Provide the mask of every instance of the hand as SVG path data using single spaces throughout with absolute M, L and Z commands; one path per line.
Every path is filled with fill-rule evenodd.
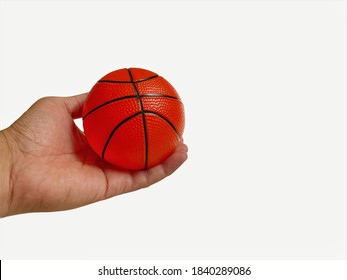
M 175 152 L 163 163 L 147 170 L 141 171 L 128 171 L 115 168 L 100 158 L 90 149 L 83 134 L 74 123 L 73 119 L 80 118 L 83 104 L 87 94 L 68 97 L 46 97 L 39 100 L 12 125 L 0 133 L 0 149 L 1 153 L 0 164 L 0 216 L 5 216 L 29 212 L 67 210 L 85 205 L 121 194 L 137 190 L 146 187 L 159 181 L 173 173 L 187 158 L 187 145 L 179 144 Z

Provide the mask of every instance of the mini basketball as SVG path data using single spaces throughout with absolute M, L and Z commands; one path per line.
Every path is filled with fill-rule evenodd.
M 151 71 L 138 68 L 130 68 L 113 71 L 100 79 L 91 90 L 84 104 L 82 113 L 84 132 L 89 145 L 98 155 L 111 164 L 122 168 L 134 170 L 145 169 L 152 167 L 162 162 L 171 155 L 181 140 L 184 128 L 184 106 L 178 94 L 172 85 L 162 77 Z

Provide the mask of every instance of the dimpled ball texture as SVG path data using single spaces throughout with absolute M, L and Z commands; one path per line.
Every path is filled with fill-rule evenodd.
M 101 78 L 91 90 L 84 104 L 82 114 L 85 137 L 93 150 L 106 161 L 115 166 L 126 169 L 135 170 L 147 169 L 161 163 L 171 155 L 181 140 L 184 128 L 184 106 L 177 92 L 169 82 L 157 74 L 148 70 L 137 68 L 115 70 Z

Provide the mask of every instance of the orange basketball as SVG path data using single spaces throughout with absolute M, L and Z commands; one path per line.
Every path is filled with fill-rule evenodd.
M 162 162 L 171 155 L 181 140 L 184 128 L 184 107 L 179 95 L 170 83 L 162 77 L 148 70 L 137 68 L 115 70 L 106 75 L 97 82 L 91 90 L 83 107 L 82 113 L 84 132 L 88 143 L 97 154 L 108 162 L 118 167 L 135 170 L 149 168 Z

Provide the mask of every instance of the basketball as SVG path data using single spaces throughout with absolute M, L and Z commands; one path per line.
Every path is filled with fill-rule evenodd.
M 102 158 L 109 163 L 121 168 L 133 170 L 147 169 L 163 162 L 172 154 L 182 138 L 185 123 L 184 112 L 184 107 L 179 95 L 171 84 L 162 77 L 151 71 L 139 68 L 125 68 L 111 72 L 100 79 L 93 87 L 89 93 L 83 107 L 82 113 L 84 133 L 87 140 L 92 149 Z

